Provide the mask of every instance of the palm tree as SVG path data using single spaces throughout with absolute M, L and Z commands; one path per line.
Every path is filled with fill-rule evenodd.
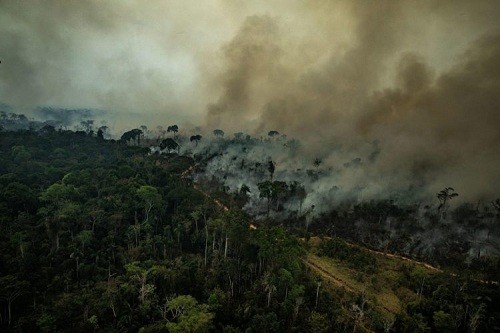
M 458 193 L 453 193 L 456 191 L 451 187 L 447 187 L 437 193 L 437 197 L 440 202 L 440 204 L 438 208 L 438 212 L 440 212 L 442 208 L 443 209 L 443 213 L 446 211 L 447 205 L 449 201 L 453 198 L 458 196 Z

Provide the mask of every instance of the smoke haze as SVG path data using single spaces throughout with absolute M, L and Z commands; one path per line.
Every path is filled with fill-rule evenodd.
M 316 156 L 322 158 L 324 167 L 336 167 L 360 157 L 363 168 L 347 177 L 335 178 L 336 185 L 363 180 L 375 194 L 394 187 L 420 183 L 434 193 L 446 186 L 453 186 L 463 198 L 474 200 L 498 196 L 500 181 L 500 30 L 498 1 L 251 1 L 210 0 L 200 1 L 4 1 L 0 2 L 0 102 L 27 109 L 43 106 L 107 109 L 110 123 L 118 127 L 180 123 L 205 126 L 209 130 L 222 127 L 227 133 L 241 131 L 262 135 L 273 129 L 301 139 L 303 160 L 310 161 Z M 335 184 L 324 181 L 323 186 L 329 190 Z

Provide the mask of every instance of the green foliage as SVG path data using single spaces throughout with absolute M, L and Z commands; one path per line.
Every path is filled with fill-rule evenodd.
M 276 332 L 280 332 L 281 326 L 277 316 L 274 312 L 269 312 L 271 313 L 258 314 L 253 317 L 250 323 L 250 328 L 246 332 L 256 333 L 260 332 L 267 333 Z
M 127 143 L 131 141 L 137 141 L 138 146 L 140 143 L 140 138 L 143 133 L 143 131 L 139 129 L 132 129 L 132 130 L 125 132 L 121 137 L 121 141 Z
M 56 330 L 56 326 L 55 323 L 56 321 L 54 317 L 48 313 L 44 312 L 42 312 L 38 317 L 36 321 L 36 324 L 39 329 L 43 332 L 51 332 Z
M 408 315 L 404 314 L 398 317 L 396 322 L 396 326 L 400 327 L 400 331 L 403 332 L 414 333 L 412 332 L 419 333 L 424 333 L 432 331 L 429 326 L 425 317 L 421 313 L 417 313 L 413 315 Z
M 163 140 L 162 140 L 159 146 L 162 150 L 166 149 L 170 152 L 171 151 L 173 151 L 179 148 L 179 144 L 171 138 L 167 138 Z M 201 137 L 200 138 L 201 140 Z
M 213 132 L 214 136 L 223 137 L 224 137 L 224 131 L 220 129 L 215 129 Z
M 343 240 L 336 238 L 332 238 L 322 242 L 319 248 L 319 254 L 344 261 L 348 263 L 349 267 L 359 270 L 366 273 L 374 273 L 377 269 L 377 262 L 373 255 L 367 252 L 362 250 L 358 247 L 349 245 Z
M 0 331 L 95 331 L 190 332 L 219 331 L 234 332 L 329 331 L 352 331 L 352 297 L 341 292 L 332 297 L 322 283 L 316 305 L 317 280 L 301 263 L 305 251 L 298 239 L 282 226 L 252 221 L 250 216 L 238 209 L 225 210 L 203 193 L 180 175 L 195 163 L 187 156 L 149 154 L 149 150 L 135 146 L 143 135 L 136 131 L 130 134 L 127 145 L 86 134 L 47 128 L 39 132 L 0 132 L 0 293 Z M 405 313 L 399 317 L 396 326 L 398 331 L 425 331 L 429 327 L 446 329 L 450 316 L 464 318 L 456 330 L 486 331 L 498 323 L 497 294 L 481 285 L 454 283 L 420 275 L 413 267 L 401 268 L 401 284 L 413 290 L 421 290 L 420 301 L 403 305 Z M 362 275 L 378 269 L 371 254 L 333 238 L 320 249 L 321 253 L 346 262 Z M 287 199 L 299 202 L 305 198 L 304 186 L 295 182 L 266 181 L 259 186 L 260 193 L 277 212 Z M 392 209 L 389 203 L 375 209 L 361 205 L 352 213 L 365 218 Z M 243 185 L 239 191 L 241 207 L 248 199 L 249 187 Z M 370 326 L 369 310 L 358 328 Z M 498 265 L 476 261 L 470 265 Z M 172 127 L 170 132 L 177 133 L 178 128 Z
M 440 332 L 446 333 L 447 332 L 454 332 L 455 330 L 455 326 L 453 318 L 450 314 L 444 312 L 444 311 L 441 310 L 439 311 L 434 312 L 433 317 L 434 327 Z
M 325 314 L 319 313 L 315 311 L 312 311 L 307 323 L 308 324 L 309 332 L 316 332 L 320 333 L 324 332 L 328 332 L 330 325 L 329 321 Z
M 57 205 L 66 200 L 76 200 L 78 195 L 76 188 L 74 186 L 56 183 L 49 187 L 40 195 L 40 199 L 55 205 Z
M 186 332 L 207 332 L 211 327 L 214 314 L 208 311 L 208 306 L 204 304 L 199 304 L 191 295 L 180 295 L 167 302 L 167 308 L 172 314 L 175 322 L 168 322 L 167 327 L 170 332 L 177 332 L 181 333 Z

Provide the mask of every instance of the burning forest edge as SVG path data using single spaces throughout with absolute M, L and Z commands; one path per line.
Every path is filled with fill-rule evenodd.
M 474 317 L 487 313 L 493 319 L 495 308 L 488 300 L 495 299 L 498 278 L 498 200 L 492 201 L 491 206 L 456 202 L 460 197 L 453 187 L 445 187 L 425 204 L 388 198 L 363 200 L 361 187 L 346 192 L 337 186 L 334 196 L 315 201 L 322 193 L 316 190 L 320 182 L 365 166 L 364 157 L 356 158 L 337 168 L 330 168 L 318 157 L 297 168 L 304 158 L 286 162 L 300 154 L 299 142 L 271 130 L 265 139 L 237 133 L 229 139 L 220 128 L 208 134 L 188 134 L 175 124 L 153 135 L 145 126 L 124 132 L 119 140 L 112 139 L 109 128 L 103 125 L 96 128 L 90 119 L 80 122 L 74 131 L 41 122 L 26 119 L 22 115 L 7 115 L 2 118 L 2 152 L 6 158 L 0 179 L 4 189 L 1 196 L 5 203 L 2 218 L 12 219 L 13 223 L 3 222 L 6 240 L 1 242 L 14 255 L 5 261 L 24 263 L 32 267 L 33 248 L 39 243 L 46 254 L 37 265 L 53 265 L 58 272 L 56 261 L 67 262 L 69 278 L 66 293 L 83 287 L 88 298 L 101 287 L 109 302 L 101 311 L 97 305 L 86 306 L 80 329 L 122 327 L 123 301 L 136 310 L 129 312 L 141 318 L 141 311 L 155 314 L 153 319 L 141 319 L 149 329 L 175 331 L 191 320 L 205 329 L 219 329 L 229 324 L 260 330 L 261 315 L 279 331 L 292 326 L 302 331 L 316 331 L 321 324 L 330 330 L 383 331 L 389 328 L 402 331 L 420 326 L 438 330 L 443 327 L 494 327 Z M 25 276 L 22 267 L 0 278 L 2 296 L 7 297 L 1 323 L 7 327 L 37 327 L 42 330 L 64 327 L 65 321 L 53 312 L 59 306 L 24 288 L 40 288 L 49 282 L 35 283 Z M 250 270 L 246 278 L 239 270 L 208 279 L 218 288 L 205 284 L 202 290 L 193 289 L 194 279 L 183 283 L 171 276 L 175 284 L 165 290 L 158 283 L 175 271 L 183 271 L 174 262 L 194 255 L 201 270 L 216 270 L 217 261 L 225 271 L 229 263 L 243 260 Z M 471 286 L 460 306 L 474 308 L 473 312 L 464 314 L 460 322 L 447 321 L 458 308 L 433 308 L 428 318 L 411 309 L 411 303 L 434 298 L 442 288 L 463 288 L 465 283 Z M 264 311 L 250 319 L 243 315 L 228 316 L 222 309 L 241 300 L 245 288 L 257 291 L 262 287 Z M 22 317 L 28 297 L 52 308 L 32 308 L 37 312 L 36 323 Z M 179 317 L 177 305 L 191 307 L 205 319 Z M 289 298 L 293 305 L 289 314 L 276 314 Z M 129 284 L 131 295 L 112 288 L 115 284 L 125 288 L 123 283 Z M 346 312 L 330 318 L 325 306 Z M 106 239 L 112 246 L 99 249 L 98 239 Z M 293 284 L 284 284 L 286 274 L 292 274 Z M 223 308 L 214 307 L 214 297 L 227 297 L 216 302 Z M 470 304 L 465 301 L 472 293 L 477 300 Z M 213 290 L 206 304 L 204 290 Z M 67 304 L 54 293 L 55 300 Z M 256 307 L 259 301 L 246 301 Z M 165 294 L 165 302 L 157 298 Z M 417 261 L 429 262 L 438 268 Z

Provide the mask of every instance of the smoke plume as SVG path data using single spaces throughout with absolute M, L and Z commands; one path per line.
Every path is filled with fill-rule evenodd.
M 246 1 L 127 1 L 6 1 L 0 1 L 0 102 L 26 109 L 34 109 L 39 106 L 107 110 L 108 124 L 121 128 L 145 124 L 150 127 L 175 123 L 205 126 L 206 131 L 221 127 L 228 133 L 242 131 L 261 136 L 272 130 L 302 139 L 302 148 L 298 154 L 304 165 L 317 156 L 323 160 L 322 167 L 334 170 L 358 158 L 360 167 L 344 177 L 327 178 L 321 185 L 329 194 L 334 187 L 360 184 L 374 195 L 399 187 L 421 186 L 432 194 L 446 186 L 454 186 L 462 198 L 478 200 L 498 196 L 500 156 L 499 143 L 500 103 L 500 3 L 494 0 L 474 1 L 309 1 L 304 0 Z

